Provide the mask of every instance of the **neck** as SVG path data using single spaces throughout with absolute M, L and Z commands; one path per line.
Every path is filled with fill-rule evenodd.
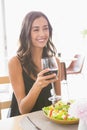
M 37 48 L 33 50 L 32 51 L 32 57 L 34 61 L 42 58 L 43 49 L 39 48 L 41 49 Z

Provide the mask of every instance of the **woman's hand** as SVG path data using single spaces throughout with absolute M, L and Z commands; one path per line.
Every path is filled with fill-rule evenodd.
M 58 80 L 58 78 L 55 73 L 49 74 L 47 75 L 45 74 L 51 70 L 48 68 L 43 70 L 39 73 L 38 73 L 36 82 L 34 82 L 38 85 L 36 86 L 40 86 L 42 88 L 46 87 L 47 85 Z

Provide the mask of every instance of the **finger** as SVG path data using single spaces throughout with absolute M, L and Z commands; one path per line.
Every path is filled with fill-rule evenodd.
M 57 77 L 58 76 L 54 73 L 52 74 L 50 74 L 43 77 L 48 80 L 49 79 L 53 79 Z
M 47 68 L 43 70 L 39 73 L 38 74 L 37 76 L 41 76 L 50 71 L 50 70 L 51 69 Z

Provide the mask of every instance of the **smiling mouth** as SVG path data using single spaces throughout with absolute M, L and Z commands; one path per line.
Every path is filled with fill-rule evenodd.
M 40 43 L 45 43 L 46 41 L 46 39 L 38 39 L 36 40 Z

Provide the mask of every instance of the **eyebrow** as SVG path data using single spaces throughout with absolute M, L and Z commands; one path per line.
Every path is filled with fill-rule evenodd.
M 35 28 L 39 28 L 39 26 L 33 26 L 32 29 Z M 44 25 L 43 27 L 48 27 L 48 25 Z

